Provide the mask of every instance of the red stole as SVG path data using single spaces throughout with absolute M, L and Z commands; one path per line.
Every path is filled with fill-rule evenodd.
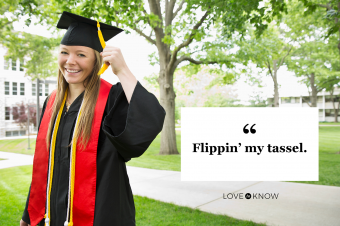
M 84 151 L 80 149 L 81 146 L 77 142 L 75 173 L 74 199 L 73 204 L 74 209 L 73 216 L 73 220 L 74 226 L 93 226 L 94 218 L 96 191 L 97 163 L 97 148 L 102 119 L 109 93 L 112 85 L 101 78 L 101 81 L 99 93 L 95 109 L 91 131 L 92 131 L 89 142 Z M 56 94 L 56 90 L 52 92 L 52 93 L 48 102 L 42 119 L 37 138 L 33 164 L 32 181 L 31 185 L 28 209 L 31 225 L 34 226 L 38 224 L 44 217 L 46 209 L 46 195 L 48 172 L 49 151 L 47 151 L 46 142 L 46 135 L 48 130 L 48 126 L 52 113 L 52 108 Z M 52 225 L 54 219 L 51 219 Z

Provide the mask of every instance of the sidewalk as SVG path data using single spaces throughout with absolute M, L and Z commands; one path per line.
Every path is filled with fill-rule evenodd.
M 20 154 L 5 152 L 0 151 L 0 158 L 6 160 L 0 160 L 0 169 L 17 166 L 28 165 L 32 165 L 33 163 L 33 156 L 28 155 Z
M 232 217 L 245 220 L 251 220 L 258 223 L 266 223 L 267 225 L 288 226 L 340 226 L 340 187 L 304 184 L 285 182 L 263 182 L 259 181 L 245 182 L 182 182 L 180 176 L 180 172 L 148 169 L 128 166 L 127 168 L 133 193 L 136 195 L 144 196 L 158 200 L 192 208 L 197 208 L 203 211 L 219 214 L 225 214 Z M 0 152 L 0 158 L 9 158 L 9 160 L 0 160 L 0 168 L 22 165 L 28 165 L 33 163 L 33 157 L 25 155 L 2 152 Z M 278 199 L 224 199 L 223 194 L 226 196 L 230 193 L 240 194 L 252 193 L 279 193 Z
M 4 140 L 19 139 L 28 139 L 28 138 L 27 134 L 26 136 L 17 136 L 5 137 L 1 137 L 0 140 Z M 29 138 L 32 139 L 36 139 L 37 137 L 37 135 L 30 135 Z
M 263 182 L 259 181 L 247 182 L 182 182 L 180 178 L 180 172 L 156 170 L 134 167 L 128 167 L 128 172 L 133 193 L 139 195 L 166 202 L 171 202 L 177 205 L 186 206 L 217 214 L 225 214 L 232 217 L 245 220 L 251 220 L 258 223 L 266 223 L 267 225 L 292 226 L 340 226 L 340 187 L 304 184 L 285 182 Z M 223 199 L 223 194 L 234 193 L 244 193 L 279 193 L 278 199 L 236 199 Z

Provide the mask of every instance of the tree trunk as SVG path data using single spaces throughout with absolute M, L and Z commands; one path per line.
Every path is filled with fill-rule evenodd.
M 166 115 L 161 134 L 161 138 L 160 155 L 179 154 L 176 143 L 175 122 L 175 97 L 176 97 L 173 86 L 173 71 L 168 71 L 165 66 L 161 65 L 160 75 L 159 78 L 160 96 L 161 104 L 166 111 Z
M 317 88 L 315 84 L 315 74 L 313 73 L 311 73 L 310 80 L 311 88 L 312 92 L 311 99 L 311 107 L 317 107 L 317 92 L 318 94 Z
M 274 60 L 273 63 L 273 73 L 272 77 L 274 84 L 274 107 L 279 107 L 279 94 L 278 90 L 277 73 L 277 69 L 278 71 L 277 64 L 277 60 Z
M 338 122 L 338 116 L 340 104 L 340 102 L 339 100 L 338 107 L 336 107 L 334 95 L 334 86 L 330 91 L 330 93 L 332 101 L 334 112 L 334 122 Z M 340 93 L 339 96 L 340 98 Z
M 162 27 L 163 22 L 163 17 L 161 12 L 160 1 L 149 0 L 150 12 L 158 16 L 158 17 L 161 22 L 154 28 L 156 39 L 156 45 L 158 50 L 160 67 L 160 71 L 158 81 L 160 89 L 160 103 L 166 111 L 166 115 L 161 134 L 161 138 L 160 155 L 179 154 L 177 149 L 175 127 L 175 94 L 173 86 L 173 79 L 174 69 L 168 67 L 171 57 L 171 50 L 169 46 L 162 41 L 165 36 L 164 31 Z M 173 7 L 169 7 L 166 0 L 166 5 L 165 12 L 166 10 L 165 20 L 166 18 L 165 24 L 166 26 L 171 25 L 172 18 L 173 14 L 172 13 Z M 174 7 L 174 4 L 170 5 Z
M 274 107 L 279 107 L 279 98 L 278 85 L 277 81 L 274 81 Z
M 338 30 L 339 37 L 338 46 L 337 45 L 339 52 L 339 56 L 340 54 L 340 26 Z M 340 0 L 338 3 L 338 15 L 340 12 Z M 335 21 L 337 25 L 338 23 L 338 19 L 336 16 Z

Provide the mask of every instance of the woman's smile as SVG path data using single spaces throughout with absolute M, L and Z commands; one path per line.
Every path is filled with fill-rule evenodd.
M 81 70 L 73 69 L 71 69 L 65 68 L 66 72 L 67 72 L 72 75 L 75 74 L 79 73 L 80 71 L 81 73 Z

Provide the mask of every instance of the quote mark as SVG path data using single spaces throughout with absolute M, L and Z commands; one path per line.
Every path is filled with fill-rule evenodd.
M 253 124 L 250 128 L 250 132 L 253 134 L 257 133 L 256 132 L 256 131 L 253 127 L 257 124 Z M 247 133 L 248 135 L 249 131 L 246 127 L 250 124 L 246 124 L 243 129 L 243 131 L 246 135 Z

